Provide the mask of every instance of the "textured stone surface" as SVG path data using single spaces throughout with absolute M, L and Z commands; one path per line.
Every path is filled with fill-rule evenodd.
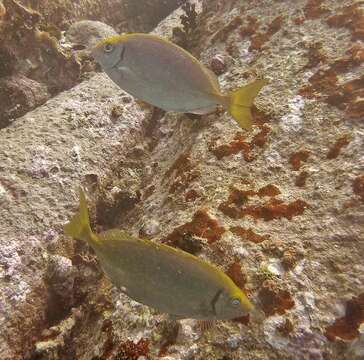
M 270 81 L 257 100 L 256 122 L 251 133 L 242 132 L 227 114 L 218 113 L 202 117 L 161 113 L 123 93 L 103 75 L 99 75 L 56 97 L 0 132 L 0 326 L 0 352 L 5 359 L 22 359 L 26 355 L 42 359 L 103 359 L 134 358 L 138 354 L 156 359 L 159 353 L 166 359 L 303 359 L 333 359 L 358 360 L 362 358 L 363 329 L 350 320 L 362 317 L 363 267 L 363 205 L 362 193 L 364 124 L 351 110 L 354 103 L 359 112 L 358 89 L 353 81 L 361 76 L 362 57 L 354 61 L 347 52 L 362 43 L 352 40 L 352 30 L 348 24 L 331 28 L 329 17 L 348 11 L 340 9 L 353 2 L 313 1 L 272 2 L 267 0 L 249 2 L 205 0 L 195 33 L 190 31 L 191 50 L 208 66 L 216 55 L 223 59 L 227 70 L 218 77 L 223 91 L 235 88 L 261 75 Z M 179 334 L 165 322 L 166 318 L 118 293 L 103 276 L 93 255 L 85 244 L 63 237 L 62 226 L 77 207 L 77 188 L 81 183 L 88 188 L 93 227 L 98 230 L 119 227 L 158 241 L 169 241 L 171 233 L 176 246 L 183 245 L 226 270 L 241 283 L 254 301 L 266 314 L 263 320 L 220 322 L 203 336 L 193 320 L 182 321 Z M 155 32 L 171 37 L 181 13 L 176 13 L 160 25 Z M 67 289 L 70 308 L 51 299 L 59 289 Z M 345 106 L 341 109 L 326 100 L 345 90 Z M 321 42 L 319 62 L 312 60 L 311 43 Z M 219 230 L 214 241 L 208 241 L 214 228 Z M 306 181 L 296 182 L 303 172 Z M 185 234 L 175 229 L 189 229 Z
M 87 48 L 89 48 L 98 41 L 104 38 L 115 35 L 117 34 L 115 30 L 110 26 L 104 23 L 99 21 L 87 20 L 83 20 L 74 23 L 69 27 L 65 33 L 65 37 L 68 43 L 74 46 L 81 45 Z
M 0 103 L 5 105 L 2 109 L 2 116 L 1 127 L 7 126 L 11 119 L 17 118 L 25 113 L 46 102 L 46 101 L 50 96 L 46 87 L 46 86 L 19 74 L 0 78 Z
M 128 0 L 82 0 L 77 2 L 69 0 L 20 0 L 22 4 L 29 6 L 43 14 L 45 19 L 48 23 L 53 24 L 64 31 L 75 21 L 86 19 L 102 21 L 114 27 L 119 31 L 149 31 L 153 29 L 160 20 L 165 17 L 178 6 L 178 0 L 144 0 L 140 1 Z
M 122 152 L 134 145 L 141 130 L 141 124 L 145 116 L 134 102 L 124 106 L 122 116 L 114 121 L 111 117 L 111 109 L 114 104 L 121 104 L 125 95 L 103 75 L 97 75 L 92 80 L 56 97 L 43 106 L 25 116 L 12 126 L 1 131 L 1 146 L 0 199 L 1 205 L 0 228 L 1 254 L 0 258 L 1 300 L 0 319 L 2 326 L 0 345 L 3 359 L 20 359 L 29 352 L 40 329 L 47 328 L 55 313 L 48 313 L 48 306 L 53 306 L 47 303 L 50 293 L 44 280 L 46 272 L 51 268 L 47 265 L 52 253 L 72 258 L 73 250 L 72 243 L 60 240 L 62 226 L 75 208 L 71 203 L 76 203 L 77 184 L 89 174 L 99 175 L 112 157 L 116 147 Z M 52 282 L 61 276 L 53 275 L 49 278 Z M 64 286 L 67 290 L 72 291 L 72 283 Z M 51 273 L 63 267 L 54 265 Z M 122 138 L 123 145 L 119 146 Z
M 27 1 L 5 0 L 0 2 L 0 78 L 2 90 L 0 96 L 0 106 L 3 110 L 0 114 L 0 128 L 7 126 L 12 121 L 41 104 L 46 100 L 48 96 L 53 96 L 62 91 L 70 88 L 95 72 L 95 65 L 88 55 L 73 50 L 74 40 L 79 40 L 76 45 L 82 44 L 86 45 L 92 41 L 115 32 L 138 31 L 149 31 L 162 19 L 177 7 L 177 0 L 154 0 L 138 1 L 138 6 L 132 1 L 107 0 L 103 1 L 96 0 L 72 1 Z M 85 19 L 102 21 L 108 25 L 95 25 L 95 22 L 86 26 L 71 27 L 74 23 Z M 49 93 L 40 101 L 34 101 L 35 96 L 26 93 L 44 93 Z M 14 109 L 13 102 L 19 95 L 26 98 Z M 9 82 L 8 78 L 13 75 L 23 81 Z M 70 29 L 70 36 L 64 39 L 62 31 Z M 89 41 L 84 40 L 85 33 L 89 35 Z

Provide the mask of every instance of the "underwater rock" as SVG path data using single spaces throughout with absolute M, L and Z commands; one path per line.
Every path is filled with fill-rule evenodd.
M 1 109 L 0 120 L 0 128 L 6 127 L 15 119 L 23 115 L 29 111 L 46 102 L 50 95 L 45 85 L 37 82 L 19 74 L 18 74 L 7 77 L 0 77 L 0 105 Z
M 102 21 L 112 25 L 117 28 L 118 32 L 134 30 L 141 31 L 150 31 L 156 23 L 177 7 L 177 1 L 149 0 L 139 1 L 136 9 L 133 1 L 105 0 L 82 1 L 78 3 L 60 0 L 52 1 L 45 0 L 39 1 L 4 0 L 1 4 L 0 13 L 0 78 L 18 74 L 38 83 L 42 91 L 35 91 L 33 97 L 35 101 L 21 101 L 17 110 L 12 107 L 13 99 L 0 115 L 0 128 L 6 126 L 11 118 L 17 118 L 45 101 L 43 88 L 45 85 L 47 93 L 53 96 L 66 89 L 70 88 L 93 74 L 97 68 L 95 64 L 87 53 L 73 52 L 72 45 L 81 45 L 85 46 L 101 37 L 115 34 L 113 28 Z M 62 31 L 67 29 L 73 22 L 77 22 L 67 32 L 68 36 L 63 40 Z M 76 21 L 86 18 L 93 18 L 101 21 Z M 135 11 L 143 9 L 139 16 L 135 16 Z M 27 89 L 33 87 L 29 85 Z M 29 104 L 22 105 L 25 102 Z
M 222 55 L 217 54 L 211 59 L 210 66 L 212 70 L 216 75 L 220 75 L 226 72 L 227 68 L 225 60 Z
M 153 116 L 153 110 L 118 88 L 102 73 L 64 92 L 0 130 L 0 352 L 5 360 L 42 359 L 114 359 L 149 347 L 145 358 L 157 359 L 162 345 L 164 315 L 130 300 L 104 278 L 94 255 L 83 241 L 74 241 L 64 236 L 62 228 L 77 208 L 79 185 L 87 186 L 93 230 L 121 228 L 134 234 L 143 233 L 155 242 L 172 241 L 236 276 L 236 281 L 243 285 L 258 310 L 265 309 L 267 317 L 262 320 L 218 322 L 206 334 L 201 334 L 195 321 L 183 320 L 180 336 L 171 332 L 164 359 L 211 359 L 292 360 L 323 359 L 358 360 L 363 357 L 362 314 L 348 333 L 342 334 L 354 316 L 361 313 L 364 273 L 362 268 L 363 240 L 363 168 L 362 164 L 363 124 L 359 119 L 361 45 L 358 40 L 360 12 L 357 6 L 348 8 L 334 0 L 297 2 L 194 0 L 198 14 L 190 45 L 194 55 L 209 68 L 213 56 L 220 53 L 226 60 L 226 70 L 218 77 L 222 91 L 228 91 L 262 76 L 270 82 L 257 99 L 255 121 L 251 132 L 243 132 L 222 112 L 196 117 L 170 113 Z M 15 42 L 0 55 L 15 61 L 0 62 L 0 73 L 18 74 L 18 69 L 32 68 L 28 61 L 38 64 L 27 52 L 21 53 Z M 73 309 L 50 300 L 49 259 L 52 255 L 59 259 L 60 276 L 55 283 L 68 291 L 62 297 Z M 181 17 L 185 12 L 178 10 L 160 24 L 154 33 L 172 39 L 173 28 L 182 27 Z M 35 44 L 19 24 L 20 44 Z M 139 7 L 134 22 L 146 15 Z M 24 22 L 32 27 L 37 13 Z M 124 25 L 106 21 L 119 30 Z M 331 341 L 325 336 L 326 328 L 333 336 Z M 65 78 L 70 82 L 79 69 Z M 323 45 L 310 50 L 309 43 Z M 47 47 L 42 42 L 42 55 Z M 135 10 L 141 5 L 134 1 Z
M 72 306 L 74 302 L 74 290 L 73 290 L 75 278 L 75 269 L 72 265 L 72 261 L 64 256 L 56 255 L 51 255 L 48 261 L 47 280 L 50 294 L 47 318 L 50 323 L 55 323 L 62 319 Z
M 178 7 L 178 0 L 140 0 L 136 2 L 133 0 L 82 0 L 78 2 L 67 0 L 19 0 L 18 2 L 26 6 L 28 6 L 41 13 L 47 23 L 61 30 L 65 30 L 70 25 L 74 22 L 85 19 L 96 19 L 117 28 L 119 32 L 126 31 L 149 31 L 153 29 L 157 23 L 171 12 Z
M 48 97 L 72 86 L 79 81 L 80 65 L 70 52 L 66 53 L 60 46 L 58 40 L 59 34 L 55 32 L 39 30 L 44 26 L 42 15 L 37 11 L 26 6 L 15 0 L 5 0 L 4 4 L 6 11 L 0 30 L 1 43 L 0 48 L 0 57 L 1 61 L 0 72 L 0 81 L 4 82 L 3 96 L 8 96 L 12 97 L 8 106 L 5 101 L 5 111 L 0 114 L 0 122 L 4 127 L 10 118 L 16 118 L 46 101 Z M 15 109 L 13 104 L 19 96 L 20 101 Z
M 71 44 L 76 45 L 81 45 L 87 48 L 91 47 L 94 43 L 104 38 L 117 34 L 117 32 L 110 26 L 102 22 L 98 21 L 87 20 L 83 20 L 78 22 L 73 23 L 65 33 L 66 40 Z

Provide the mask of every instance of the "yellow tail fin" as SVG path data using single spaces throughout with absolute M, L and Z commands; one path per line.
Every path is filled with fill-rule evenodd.
M 255 98 L 258 94 L 262 87 L 267 84 L 267 80 L 257 80 L 232 92 L 229 96 L 229 106 L 228 111 L 241 128 L 248 130 L 252 128 L 252 120 L 251 107 Z
M 97 238 L 92 232 L 89 221 L 89 216 L 87 206 L 86 198 L 83 190 L 80 187 L 80 200 L 79 211 L 72 217 L 71 221 L 64 226 L 64 230 L 65 234 L 74 238 L 84 240 L 90 243 L 94 242 Z

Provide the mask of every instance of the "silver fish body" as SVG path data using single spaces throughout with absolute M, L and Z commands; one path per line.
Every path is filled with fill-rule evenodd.
M 122 36 L 120 41 L 111 45 L 113 49 L 108 53 L 101 46 L 94 48 L 93 55 L 111 79 L 124 90 L 137 98 L 168 111 L 185 112 L 202 111 L 206 109 L 213 110 L 219 104 L 224 104 L 226 100 L 219 93 L 218 82 L 214 75 L 186 51 L 170 42 L 149 34 L 132 34 Z

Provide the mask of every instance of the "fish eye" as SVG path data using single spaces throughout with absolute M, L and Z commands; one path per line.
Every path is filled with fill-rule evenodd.
M 104 51 L 107 53 L 109 53 L 113 51 L 114 50 L 114 46 L 112 44 L 108 43 L 107 42 L 104 46 Z
M 234 306 L 236 306 L 240 305 L 241 301 L 240 303 L 240 299 L 236 298 L 234 298 L 231 300 L 231 304 Z

